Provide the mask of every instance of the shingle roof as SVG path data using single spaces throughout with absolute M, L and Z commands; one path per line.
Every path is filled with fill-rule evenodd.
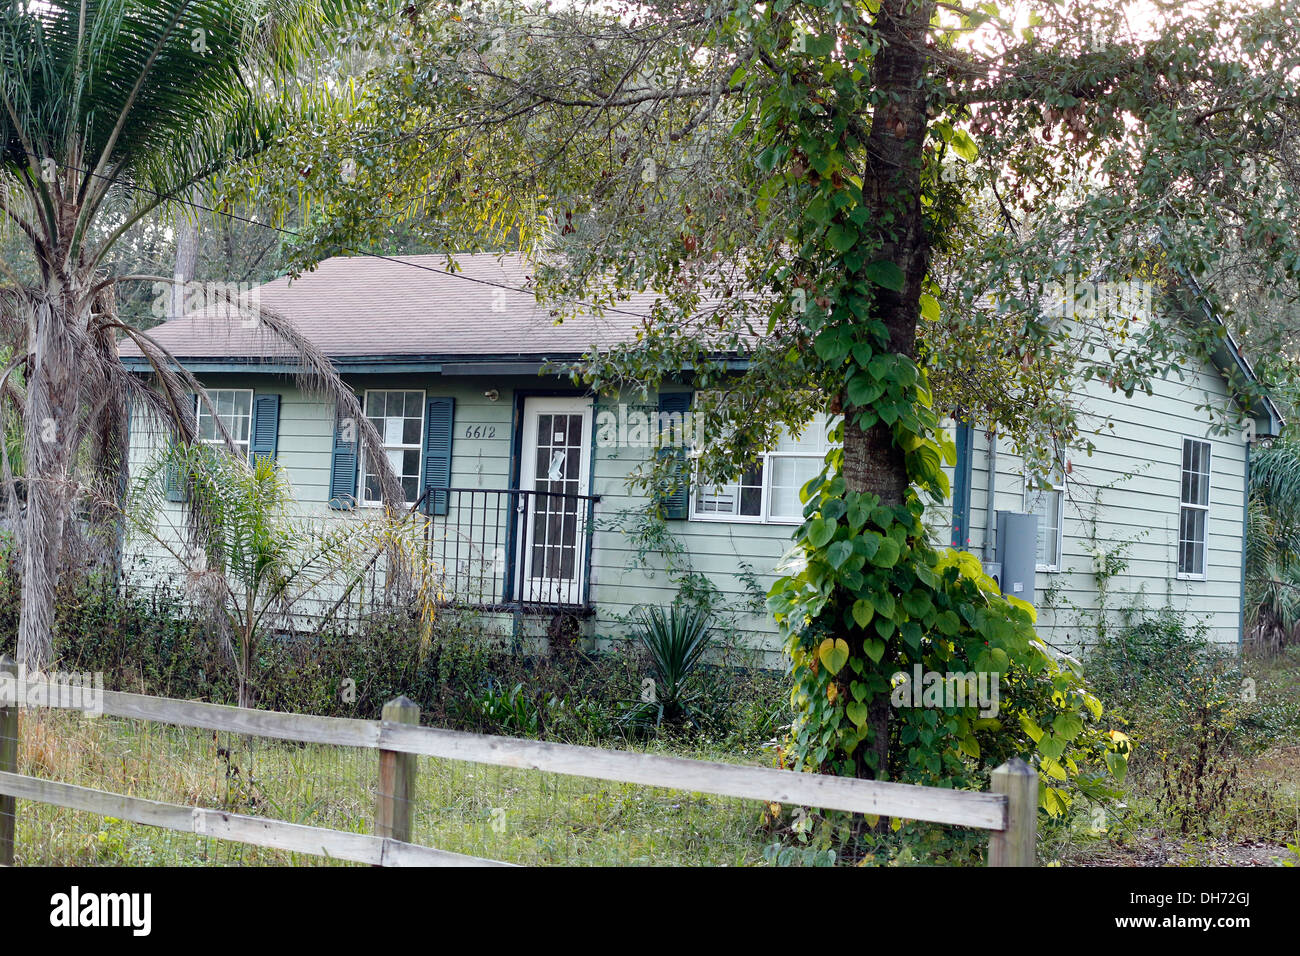
M 578 356 L 593 347 L 608 347 L 632 338 L 657 297 L 653 293 L 640 294 L 598 317 L 587 310 L 556 325 L 556 316 L 528 292 L 512 291 L 527 287 L 531 273 L 521 255 L 476 254 L 455 257 L 460 275 L 449 274 L 445 255 L 419 255 L 388 258 L 332 257 L 298 279 L 279 278 L 257 288 L 258 304 L 289 319 L 299 331 L 331 357 L 390 356 L 478 356 L 533 358 Z M 220 310 L 208 306 L 159 325 L 149 333 L 180 360 L 288 357 L 290 349 L 264 329 L 245 328 L 238 318 L 219 318 Z M 118 346 L 124 358 L 141 356 L 139 349 L 127 339 Z

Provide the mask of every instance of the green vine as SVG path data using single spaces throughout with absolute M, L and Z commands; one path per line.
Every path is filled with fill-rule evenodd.
M 926 373 L 901 347 L 886 320 L 891 310 L 914 308 L 922 321 L 938 318 L 937 288 L 927 278 L 918 285 L 902 234 L 916 211 L 862 174 L 872 131 L 862 129 L 861 116 L 889 116 L 896 106 L 890 92 L 869 79 L 879 38 L 862 24 L 840 36 L 836 54 L 819 56 L 764 96 L 760 114 L 768 144 L 759 161 L 799 215 L 788 243 L 795 256 L 772 270 L 773 287 L 785 291 L 808 329 L 811 346 L 825 370 L 825 389 L 842 409 L 848 426 L 901 460 L 908 484 L 899 505 L 849 485 L 845 447 L 828 453 L 824 472 L 802 490 L 805 520 L 797 530 L 787 572 L 771 589 L 769 599 L 791 661 L 793 722 L 784 760 L 798 769 L 953 786 L 972 786 L 990 767 L 1015 754 L 1029 759 L 1041 772 L 1043 806 L 1053 815 L 1065 811 L 1077 791 L 1101 799 L 1108 791 L 1104 776 L 1124 777 L 1127 739 L 1104 732 L 1101 707 L 1070 660 L 1058 660 L 1034 634 L 1034 610 L 1022 601 L 1001 595 L 971 554 L 932 547 L 924 531 L 922 496 L 941 502 L 950 491 L 943 468 L 955 455 L 933 408 Z M 954 153 L 967 162 L 975 158 L 974 141 L 954 125 L 957 115 L 929 123 L 917 168 L 898 174 L 920 176 L 925 233 L 939 237 L 954 223 L 961 195 L 924 156 Z M 915 664 L 926 672 L 994 675 L 1002 688 L 999 712 L 987 717 L 972 702 L 910 707 L 894 706 L 896 675 L 912 673 Z M 845 422 L 834 437 L 846 439 Z

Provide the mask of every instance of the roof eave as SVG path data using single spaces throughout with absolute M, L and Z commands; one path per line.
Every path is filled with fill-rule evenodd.
M 1190 286 L 1203 313 L 1210 322 L 1221 327 L 1225 335 L 1215 357 L 1223 365 L 1225 359 L 1234 364 L 1248 382 L 1261 386 L 1259 400 L 1250 410 L 1258 418 L 1268 418 L 1270 431 L 1257 437 L 1277 437 L 1286 423 L 1279 410 L 1265 390 L 1252 365 L 1243 353 L 1226 322 L 1215 312 L 1198 282 L 1185 269 L 1175 266 Z
M 586 352 L 539 354 L 534 353 L 440 354 L 380 353 L 376 354 L 329 356 L 330 361 L 341 374 L 420 372 L 448 375 L 500 374 L 539 374 L 548 366 L 581 360 Z M 191 372 L 236 372 L 266 374 L 293 374 L 302 370 L 302 365 L 288 357 L 242 356 L 176 356 L 178 362 Z M 150 372 L 153 366 L 143 356 L 121 356 L 122 363 L 131 371 Z M 727 356 L 717 356 L 729 369 L 740 370 L 749 367 L 749 360 Z M 694 370 L 688 363 L 682 371 Z

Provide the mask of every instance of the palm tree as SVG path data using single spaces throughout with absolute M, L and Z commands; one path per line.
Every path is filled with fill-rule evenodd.
M 302 609 L 345 591 L 364 574 L 376 553 L 400 554 L 413 573 L 414 592 L 408 609 L 416 611 L 423 633 L 431 629 L 439 598 L 435 585 L 440 570 L 431 560 L 419 524 L 394 513 L 372 513 L 330 523 L 294 514 L 294 496 L 285 472 L 271 459 L 259 456 L 250 469 L 244 460 L 202 443 L 171 447 L 141 469 L 131 482 L 128 511 L 130 531 L 170 555 L 185 572 L 186 597 L 195 608 L 208 612 L 228 657 L 234 662 L 240 707 L 252 706 L 254 664 L 263 635 L 277 628 L 292 629 Z M 169 489 L 177 475 L 185 475 L 196 514 L 205 531 L 201 545 L 193 545 L 186 530 L 169 523 Z
M 1281 439 L 1256 453 L 1251 462 L 1246 557 L 1246 604 L 1249 645 L 1258 650 L 1275 651 L 1294 640 L 1300 628 L 1300 442 Z
M 112 515 L 121 487 L 128 410 L 131 406 L 187 443 L 193 439 L 196 415 L 185 393 L 204 391 L 152 338 L 116 319 L 115 285 L 127 280 L 169 281 L 168 277 L 107 275 L 106 254 L 141 219 L 175 204 L 234 165 L 269 148 L 292 114 L 276 83 L 293 77 L 326 27 L 344 23 L 352 5 L 342 0 L 12 0 L 0 11 L 0 219 L 20 240 L 31 261 L 0 263 L 0 334 L 15 350 L 1 374 L 7 388 L 21 377 L 23 448 L 22 580 L 18 656 L 28 667 L 45 668 L 52 658 L 51 625 L 63 545 L 75 504 L 83 503 L 93 519 Z M 327 360 L 279 316 L 258 309 L 261 333 L 290 341 L 301 360 L 301 384 L 336 399 L 357 422 L 373 459 L 384 463 L 378 436 Z M 119 334 L 138 344 L 156 374 L 150 384 L 129 373 L 117 356 Z M 400 484 L 389 474 L 385 497 L 400 502 Z

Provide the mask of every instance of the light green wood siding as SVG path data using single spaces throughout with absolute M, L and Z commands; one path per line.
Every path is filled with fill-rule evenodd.
M 1238 640 L 1245 447 L 1239 436 L 1210 435 L 1210 417 L 1196 406 L 1226 401 L 1223 381 L 1215 371 L 1204 367 L 1155 383 L 1155 395 L 1128 399 L 1092 385 L 1077 395 L 1095 423 L 1110 422 L 1095 438 L 1096 454 L 1071 453 L 1067 487 L 1062 571 L 1037 575 L 1041 632 L 1046 639 L 1066 647 L 1088 642 L 1098 601 L 1092 551 L 1094 539 L 1107 550 L 1124 543 L 1129 566 L 1109 582 L 1109 608 L 1170 606 L 1205 622 L 1215 640 L 1227 643 Z M 648 448 L 610 446 L 593 426 L 592 493 L 598 495 L 590 572 L 590 595 L 595 607 L 594 634 L 605 641 L 626 637 L 626 620 L 641 605 L 671 603 L 678 590 L 662 553 L 639 553 L 629 529 L 644 506 L 644 498 L 628 490 L 628 476 L 647 460 Z M 356 388 L 420 388 L 429 395 L 455 397 L 451 485 L 460 488 L 504 489 L 517 483 L 513 457 L 517 392 L 562 391 L 564 383 L 551 379 L 516 376 L 478 377 L 396 374 L 359 376 L 349 381 Z M 763 649 L 772 664 L 779 650 L 775 629 L 765 613 L 748 613 L 749 606 L 771 585 L 778 561 L 790 545 L 792 525 L 710 520 L 675 520 L 667 523 L 679 543 L 678 570 L 702 574 L 718 589 L 746 644 Z M 275 375 L 205 375 L 209 387 L 245 387 L 281 395 L 278 460 L 286 469 L 303 513 L 329 520 L 349 520 L 327 508 L 334 406 L 298 389 L 288 377 Z M 1179 581 L 1174 572 L 1182 437 L 1206 438 L 1213 448 L 1207 581 Z M 985 433 L 977 427 L 973 438 L 970 549 L 980 555 L 987 525 L 989 479 Z M 994 509 L 1023 509 L 1022 464 L 1005 442 L 1000 442 Z M 132 463 L 137 469 L 157 440 L 138 417 L 132 427 Z M 926 514 L 937 544 L 948 546 L 952 510 L 946 502 Z M 136 555 L 149 558 L 154 575 L 168 574 L 154 549 L 141 546 Z M 631 408 L 654 410 L 654 399 L 630 394 L 620 399 Z M 596 404 L 596 412 L 616 407 L 618 400 L 606 398 Z
M 1130 399 L 1094 382 L 1074 394 L 1097 434 L 1091 437 L 1097 449 L 1091 456 L 1080 450 L 1066 455 L 1071 468 L 1065 484 L 1061 570 L 1035 575 L 1040 635 L 1058 646 L 1076 649 L 1095 642 L 1100 614 L 1112 626 L 1123 621 L 1123 611 L 1171 608 L 1206 626 L 1212 641 L 1233 645 L 1239 640 L 1246 446 L 1239 428 L 1227 435 L 1210 433 L 1219 415 L 1197 407 L 1225 408 L 1228 398 L 1223 378 L 1213 368 L 1188 366 L 1153 384 L 1153 396 L 1137 393 Z M 1183 437 L 1207 440 L 1213 447 L 1206 580 L 1178 580 L 1176 558 Z M 989 523 L 987 436 L 977 427 L 974 441 L 970 550 L 982 557 Z M 994 511 L 1024 509 L 1023 463 L 1006 440 L 998 440 Z M 1095 552 L 1118 554 L 1126 565 L 1107 581 L 1105 608 L 1099 607 Z
M 601 635 L 620 636 L 627 632 L 623 622 L 639 606 L 671 603 L 679 590 L 673 579 L 690 572 L 706 576 L 721 595 L 720 605 L 731 610 L 732 623 L 743 632 L 742 645 L 761 648 L 770 653 L 778 649 L 775 628 L 765 613 L 749 613 L 749 608 L 759 601 L 774 579 L 773 570 L 790 543 L 791 526 L 708 520 L 670 520 L 665 523 L 678 542 L 681 550 L 673 559 L 673 574 L 662 554 L 640 552 L 627 526 L 646 505 L 643 497 L 628 490 L 628 477 L 647 462 L 650 452 L 647 448 L 602 446 L 598 443 L 595 460 L 595 493 L 601 495 L 598 527 L 593 544 L 592 596 L 597 608 L 597 626 Z M 651 411 L 655 405 L 635 397 L 627 397 L 627 404 Z M 601 407 L 613 408 L 615 403 L 606 399 Z

